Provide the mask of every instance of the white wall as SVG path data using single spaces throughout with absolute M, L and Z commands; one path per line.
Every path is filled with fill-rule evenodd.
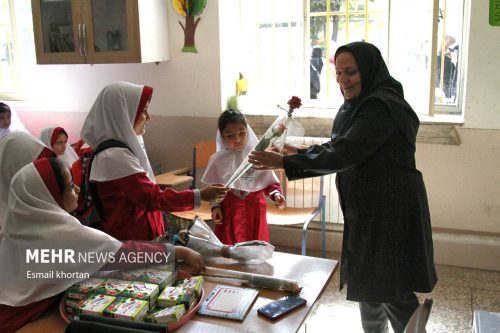
M 240 14 L 239 1 L 229 0 L 219 0 L 219 16 L 220 20 L 219 37 L 220 49 L 221 71 L 220 75 L 221 79 L 221 97 L 223 110 L 226 106 L 225 103 L 229 97 L 235 94 L 235 83 L 238 78 L 238 72 L 245 72 L 240 63 L 242 57 L 240 56 L 238 51 L 241 44 L 246 42 L 233 33 L 235 29 L 241 30 L 239 26 L 240 24 L 239 18 Z M 229 13 L 234 13 L 234 15 L 227 14 Z
M 469 128 L 500 129 L 500 101 L 499 97 L 500 77 L 500 27 L 489 25 L 488 21 L 489 13 L 489 0 L 470 0 L 471 4 L 470 25 L 470 31 L 468 53 L 467 78 L 465 109 L 465 120 L 464 127 Z
M 423 144 L 417 145 L 417 162 L 424 175 L 429 195 L 433 225 L 438 227 L 462 230 L 473 230 L 500 234 L 500 107 L 498 89 L 500 85 L 500 27 L 491 27 L 488 22 L 488 0 L 474 1 L 470 9 L 470 27 L 468 43 L 467 80 L 465 99 L 465 121 L 462 129 L 458 130 L 462 142 L 459 146 L 447 145 Z
M 500 234 L 500 130 L 462 129 L 458 131 L 462 141 L 460 145 L 417 144 L 417 167 L 422 171 L 426 185 L 429 199 L 432 222 L 434 227 L 468 231 L 474 231 L 494 233 Z
M 181 53 L 184 40 L 184 35 L 178 21 L 184 22 L 184 18 L 178 15 L 169 3 L 169 19 L 170 61 L 157 64 L 67 65 L 33 65 L 25 70 L 26 97 L 32 110 L 41 111 L 87 112 L 100 91 L 106 84 L 119 80 L 129 81 L 153 86 L 155 90 L 150 108 L 152 115 L 175 116 L 194 116 L 217 115 L 220 111 L 220 76 L 218 10 L 217 2 L 208 1 L 197 28 L 195 36 L 196 46 L 199 53 Z

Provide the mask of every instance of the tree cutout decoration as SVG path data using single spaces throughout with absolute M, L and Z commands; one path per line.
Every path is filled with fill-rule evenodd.
M 198 53 L 195 44 L 195 31 L 198 24 L 201 18 L 199 16 L 195 21 L 195 16 L 200 15 L 205 7 L 207 0 L 172 0 L 172 5 L 176 12 L 180 15 L 185 17 L 185 26 L 179 21 L 180 26 L 181 26 L 184 32 L 184 45 L 181 52 L 187 52 Z

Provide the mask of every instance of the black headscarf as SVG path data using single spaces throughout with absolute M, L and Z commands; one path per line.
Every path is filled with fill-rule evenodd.
M 418 118 L 409 104 L 405 101 L 403 89 L 401 83 L 394 79 L 390 74 L 383 58 L 378 48 L 370 43 L 362 42 L 355 42 L 344 45 L 338 48 L 335 54 L 335 60 L 339 54 L 346 52 L 351 53 L 356 61 L 361 77 L 361 92 L 359 97 L 354 101 L 345 100 L 343 103 L 355 108 L 353 114 L 362 105 L 369 100 L 373 98 L 381 100 L 389 108 L 391 117 L 413 146 L 415 145 L 419 122 Z

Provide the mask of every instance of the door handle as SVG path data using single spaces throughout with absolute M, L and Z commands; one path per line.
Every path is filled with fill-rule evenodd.
M 83 34 L 83 52 L 85 57 L 89 56 L 88 55 L 87 52 L 87 48 L 86 31 L 86 25 L 87 24 L 83 23 L 82 36 Z
M 80 56 L 84 56 L 83 51 L 83 47 L 82 30 L 82 24 L 78 24 L 78 44 Z

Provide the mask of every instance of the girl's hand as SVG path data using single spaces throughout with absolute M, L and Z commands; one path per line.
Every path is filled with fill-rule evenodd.
M 195 274 L 200 273 L 205 271 L 205 264 L 202 256 L 197 252 L 189 248 L 181 246 L 175 246 L 175 252 L 176 260 L 183 260 L 191 269 L 191 273 Z
M 222 215 L 222 211 L 220 207 L 216 207 L 212 209 L 212 213 L 211 215 L 213 220 L 215 224 L 223 224 Z
M 208 201 L 219 202 L 223 200 L 226 194 L 229 189 L 223 186 L 225 185 L 222 184 L 213 184 L 215 185 L 210 185 L 205 187 L 200 190 L 201 199 L 204 201 Z
M 274 203 L 275 206 L 280 209 L 284 209 L 284 208 L 286 205 L 286 200 L 284 196 L 280 193 L 276 193 L 273 197 L 272 199 Z

